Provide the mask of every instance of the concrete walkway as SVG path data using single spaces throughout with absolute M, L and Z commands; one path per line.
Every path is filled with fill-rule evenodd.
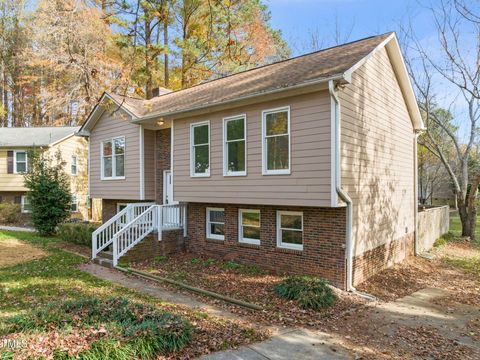
M 288 330 L 265 341 L 258 343 L 242 347 L 236 350 L 230 350 L 211 354 L 202 357 L 201 360 L 285 360 L 300 359 L 304 360 L 335 359 L 353 359 L 356 357 L 337 344 L 334 338 L 325 333 L 309 331 L 305 329 L 298 329 L 296 330 Z
M 80 265 L 80 269 L 93 275 L 101 279 L 110 281 L 141 293 L 146 294 L 164 301 L 182 305 L 195 309 L 199 309 L 216 316 L 219 316 L 231 319 L 239 319 L 238 316 L 220 308 L 208 304 L 197 300 L 195 298 L 182 294 L 178 292 L 170 291 L 166 289 L 155 285 L 155 283 L 132 275 L 128 275 L 118 270 L 108 268 L 91 263 L 90 263 Z
M 12 226 L 0 225 L 0 230 L 15 231 L 33 232 L 35 232 L 35 229 L 30 227 L 22 227 Z

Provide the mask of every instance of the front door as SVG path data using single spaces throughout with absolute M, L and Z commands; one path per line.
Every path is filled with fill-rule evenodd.
M 170 170 L 165 170 L 164 172 L 163 193 L 163 204 L 168 205 L 173 203 L 173 187 L 172 174 Z

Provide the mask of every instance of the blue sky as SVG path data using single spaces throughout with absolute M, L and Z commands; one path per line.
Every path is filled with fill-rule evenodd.
M 351 33 L 347 40 L 351 41 L 377 34 L 398 30 L 399 24 L 411 18 L 420 37 L 428 37 L 432 33 L 431 22 L 428 10 L 419 5 L 418 0 L 278 0 L 265 0 L 272 14 L 272 26 L 276 29 L 281 29 L 284 37 L 291 47 L 294 55 L 304 52 L 308 52 L 310 33 L 318 33 L 323 41 L 322 47 L 335 45 L 335 23 L 340 29 L 343 40 Z

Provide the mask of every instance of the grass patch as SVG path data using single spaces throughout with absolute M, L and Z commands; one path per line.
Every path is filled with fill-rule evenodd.
M 108 336 L 108 338 L 101 338 L 93 341 L 92 347 L 75 355 L 79 358 L 97 358 L 97 354 L 114 353 L 116 358 L 137 358 L 148 359 L 160 354 L 167 354 L 179 350 L 189 342 L 192 332 L 191 325 L 181 317 L 168 312 L 160 311 L 151 306 L 132 302 L 126 298 L 117 297 L 104 300 L 100 300 L 96 298 L 85 298 L 53 303 L 28 315 L 24 314 L 15 316 L 7 319 L 7 333 L 26 333 L 53 330 L 70 332 L 80 328 L 91 331 L 95 334 L 99 334 L 99 330 L 106 329 L 101 336 Z M 62 358 L 62 349 L 54 349 L 56 356 Z
M 170 351 L 181 348 L 186 341 L 187 333 L 191 334 L 192 340 L 178 353 L 181 358 L 195 358 L 209 352 L 220 350 L 224 341 L 235 347 L 265 338 L 265 333 L 228 320 L 213 318 L 198 311 L 167 303 L 97 278 L 77 268 L 87 261 L 81 257 L 64 251 L 55 246 L 60 241 L 54 237 L 44 238 L 33 233 L 0 231 L 0 242 L 10 239 L 26 241 L 47 253 L 44 257 L 5 268 L 0 268 L 0 334 L 8 334 L 7 338 L 27 341 L 29 348 L 12 350 L 0 347 L 0 359 L 9 358 L 102 359 L 121 359 L 148 358 L 149 354 Z M 60 349 L 69 349 L 68 353 Z
M 329 307 L 335 303 L 336 297 L 331 288 L 327 285 L 325 281 L 320 279 L 306 276 L 290 276 L 280 283 L 274 286 L 274 289 L 277 295 L 284 299 L 297 301 L 300 307 L 304 309 L 320 310 Z
M 445 257 L 443 260 L 447 265 L 459 268 L 467 272 L 472 273 L 480 277 L 480 257 L 473 257 L 469 258 L 463 257 Z

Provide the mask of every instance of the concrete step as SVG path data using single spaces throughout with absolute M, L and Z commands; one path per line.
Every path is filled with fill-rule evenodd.
M 107 259 L 112 260 L 113 258 L 113 252 L 111 251 L 103 251 L 99 252 L 97 256 L 103 258 L 103 259 Z
M 94 263 L 101 266 L 109 268 L 113 268 L 113 260 L 99 257 L 98 257 L 94 259 L 93 258 L 93 263 Z

